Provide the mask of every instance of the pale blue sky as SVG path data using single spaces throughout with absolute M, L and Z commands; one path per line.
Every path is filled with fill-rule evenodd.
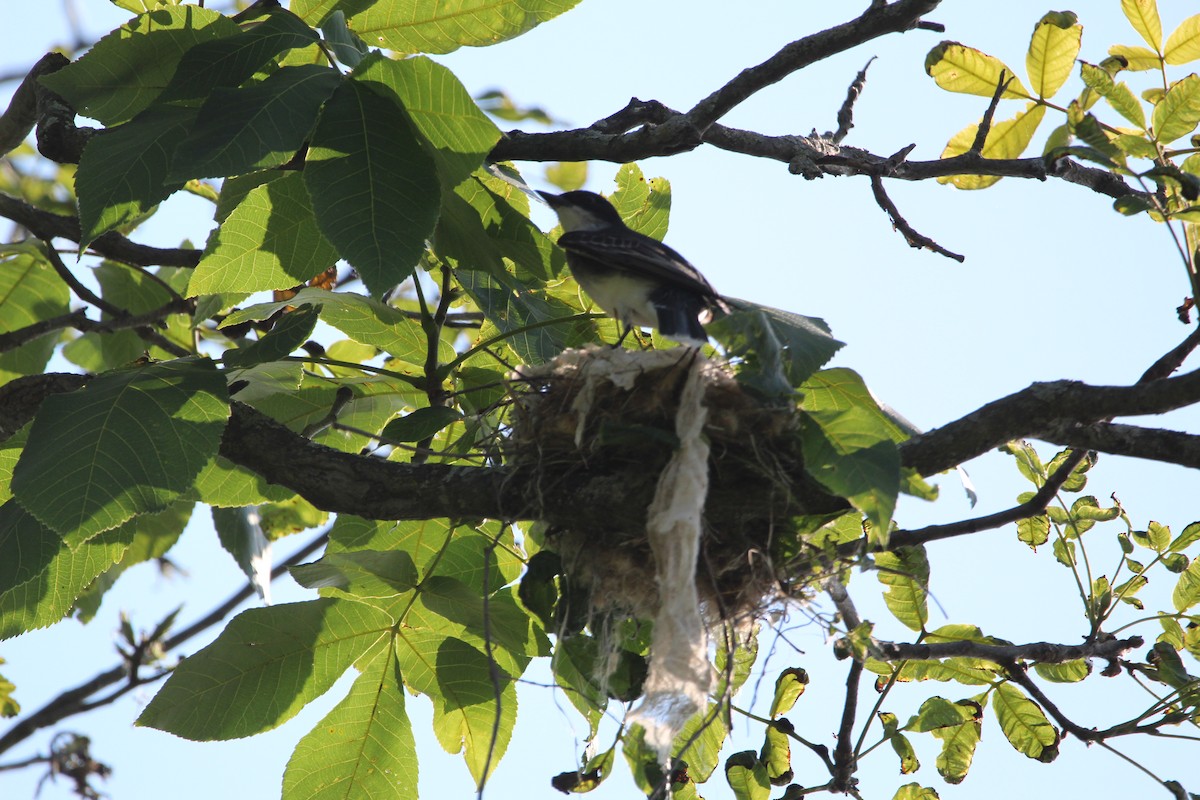
M 923 427 L 939 426 L 1035 380 L 1068 379 L 1127 384 L 1189 332 L 1173 315 L 1189 288 L 1166 231 L 1143 218 L 1120 218 L 1105 198 L 1061 182 L 1033 183 L 1008 180 L 985 192 L 965 193 L 932 183 L 887 186 L 893 199 L 915 228 L 968 258 L 964 265 L 908 247 L 874 203 L 865 178 L 804 181 L 778 164 L 708 149 L 641 163 L 645 173 L 672 181 L 674 200 L 668 242 L 690 258 L 723 292 L 825 319 L 846 346 L 834 363 L 859 370 L 877 396 Z M 508 44 L 438 57 L 475 93 L 496 86 L 572 125 L 585 125 L 622 107 L 633 95 L 685 109 L 749 65 L 762 61 L 788 41 L 844 20 L 854 13 L 846 4 L 775 0 L 746 4 L 584 0 L 575 10 Z M 848 143 L 887 155 L 915 141 L 912 159 L 936 158 L 949 136 L 982 114 L 986 99 L 947 94 L 923 73 L 924 55 L 942 37 L 974 45 L 1003 59 L 1022 76 L 1030 30 L 1047 8 L 1040 3 L 949 0 L 929 18 L 947 24 L 945 35 L 922 31 L 888 37 L 794 75 L 733 111 L 724 123 L 775 134 L 829 130 L 853 74 L 875 55 Z M 291 748 L 345 692 L 342 684 L 277 731 L 239 742 L 198 744 L 130 726 L 152 687 L 63 727 L 93 736 L 96 756 L 116 767 L 105 788 L 119 800 L 274 797 Z M 121 608 L 145 629 L 182 601 L 185 625 L 239 587 L 241 574 L 217 545 L 202 511 L 171 556 L 191 577 L 165 581 L 143 566 L 126 575 L 88 628 L 69 621 L 0 646 L 3 668 L 26 711 L 113 663 L 112 631 Z M 934 622 L 971 622 L 1004 639 L 1075 642 L 1085 631 L 1071 579 L 1048 555 L 1016 546 L 1012 528 L 932 545 Z M 1058 763 L 1046 767 L 1013 752 L 989 717 L 971 774 L 961 787 L 946 786 L 933 769 L 937 750 L 930 736 L 912 737 L 924 766 L 916 776 L 899 777 L 897 760 L 885 747 L 864 761 L 859 776 L 865 798 L 888 800 L 897 786 L 915 779 L 950 798 L 1075 795 L 1154 796 L 1162 790 L 1112 755 L 1067 739 Z M 525 686 L 513 745 L 486 792 L 492 798 L 551 798 L 550 776 L 573 768 L 585 727 L 559 693 Z M 1177 530 L 1200 517 L 1200 482 L 1192 471 L 1109 457 L 1093 472 L 1089 491 L 1104 500 L 1116 490 L 1137 526 L 1155 518 Z M 802 735 L 832 745 L 846 667 L 832 658 L 822 632 L 795 611 L 788 638 L 803 654 L 782 645 L 771 667 L 804 666 L 813 682 L 791 717 Z M 905 500 L 897 517 L 906 528 L 1006 508 L 1025 487 L 1008 458 L 991 454 L 968 464 L 981 498 L 972 512 L 952 479 L 942 479 L 943 498 L 934 505 Z M 31 63 L 66 34 L 60 3 L 4 0 L 0 72 Z M 465 768 L 431 740 L 427 703 L 415 698 L 408 705 L 420 745 L 422 797 L 457 798 L 474 794 Z M 1052 687 L 1054 700 L 1083 725 L 1110 725 L 1107 707 L 1142 708 L 1145 695 L 1113 691 L 1122 684 L 1094 676 L 1080 686 Z M 1140 43 L 1111 1 L 1085 4 L 1083 59 L 1099 61 L 1110 43 Z M 168 247 L 184 235 L 202 243 L 211 224 L 209 208 L 191 198 L 139 236 Z M 861 574 L 849 588 L 883 637 L 905 635 L 882 608 L 874 575 Z M 976 693 L 969 687 L 940 684 L 897 691 L 885 706 L 903 719 L 932 692 L 955 699 Z M 107 0 L 77 0 L 86 30 L 102 34 L 124 18 Z M 36 774 L 0 772 L 0 798 L 32 798 Z M 622 762 L 612 780 L 591 796 L 599 799 L 637 796 Z M 1156 752 L 1145 763 L 1164 777 L 1195 781 L 1195 772 Z M 824 781 L 819 762 L 799 748 L 792 754 L 798 782 Z M 617 165 L 593 164 L 589 188 L 608 192 Z M 1172 0 L 1161 4 L 1167 31 L 1196 6 Z M 760 727 L 740 725 L 735 750 L 760 747 Z M 1200 413 L 1190 410 L 1157 423 L 1200 431 Z M 276 584 L 276 603 L 304 598 L 309 594 L 287 579 Z M 1158 741 L 1149 744 L 1194 765 L 1195 749 Z M 10 762 L 46 747 L 44 734 L 0 758 Z M 1168 607 L 1169 584 L 1146 591 L 1148 608 Z M 719 777 L 701 791 L 710 800 L 732 797 Z M 45 800 L 70 797 L 63 782 L 42 789 Z M 540 187 L 541 166 L 528 165 L 526 179 Z M 1050 112 L 1041 135 L 1061 121 Z M 1117 531 L 1100 529 L 1107 546 Z M 1063 96 L 1080 88 L 1075 76 Z

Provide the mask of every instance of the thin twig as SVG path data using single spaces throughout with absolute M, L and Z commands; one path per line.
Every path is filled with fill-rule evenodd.
M 853 775 L 856 770 L 856 762 L 853 750 L 852 734 L 857 710 L 859 683 L 863 670 L 863 664 L 856 659 L 852 659 L 846 682 L 846 696 L 833 759 L 835 767 L 834 777 L 831 781 L 832 792 L 850 793 L 854 786 Z
M 977 155 L 982 155 L 982 151 L 991 128 L 994 115 L 1002 96 L 1015 77 L 1008 74 L 1006 70 L 1002 69 L 994 93 L 976 132 L 976 135 L 968 152 Z
M 833 142 L 840 143 L 844 140 L 853 127 L 853 108 L 864 87 L 868 68 L 876 57 L 872 56 L 864 66 L 857 74 L 854 80 L 848 88 L 846 97 L 836 116 L 838 129 L 828 136 Z
M 941 246 L 934 240 L 916 231 L 906 220 L 886 193 L 881 176 L 874 174 L 870 176 L 872 192 L 877 203 L 888 215 L 894 228 L 900 231 L 909 245 L 914 248 L 924 248 L 962 263 L 966 259 L 963 255 L 955 253 Z

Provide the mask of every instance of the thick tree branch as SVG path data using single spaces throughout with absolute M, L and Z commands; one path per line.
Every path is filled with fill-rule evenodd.
M 793 73 L 829 56 L 846 51 L 886 34 L 906 31 L 913 28 L 922 16 L 932 11 L 940 4 L 940 0 L 899 0 L 890 4 L 873 4 L 858 18 L 790 43 L 765 62 L 747 69 L 694 106 L 686 115 L 691 126 L 701 133 L 742 102 L 767 86 L 777 83 Z
M 1138 635 L 1125 639 L 1114 639 L 1102 642 L 1092 642 L 1076 645 L 1071 645 L 1042 642 L 1017 645 L 994 645 L 968 641 L 947 642 L 926 644 L 911 644 L 882 642 L 877 644 L 878 652 L 873 654 L 885 661 L 941 659 L 955 657 L 979 658 L 1002 663 L 1013 662 L 1018 660 L 1042 663 L 1062 663 L 1079 659 L 1098 658 L 1109 660 L 1120 658 L 1126 653 L 1144 645 L 1144 639 Z
M 903 463 L 925 476 L 949 469 L 1011 440 L 1028 437 L 1037 438 L 1060 429 L 1063 424 L 1089 425 L 1112 417 L 1162 413 L 1200 402 L 1200 369 L 1177 377 L 1156 380 L 1128 387 L 1092 386 L 1075 381 L 1036 383 L 1025 389 L 990 403 L 956 421 L 912 438 L 899 446 Z
M 38 120 L 38 97 L 40 86 L 37 80 L 43 75 L 53 73 L 70 62 L 61 53 L 51 52 L 42 57 L 27 74 L 15 92 L 8 107 L 0 118 L 0 155 L 6 154 L 21 144 L 31 131 Z
M 1124 424 L 1098 422 L 1090 425 L 1078 425 L 1067 422 L 1055 422 L 1039 434 L 1038 438 L 1056 445 L 1096 450 L 1112 454 L 1152 460 L 1200 469 L 1200 436 L 1171 430 L 1147 428 Z
M 199 262 L 202 251 L 191 249 L 166 249 L 137 244 L 111 230 L 88 245 L 90 250 L 102 256 L 138 266 L 156 265 L 182 267 L 195 267 Z M 42 210 L 10 196 L 0 193 L 0 215 L 15 222 L 28 230 L 38 238 L 46 240 L 62 238 L 78 242 L 81 236 L 78 219 Z

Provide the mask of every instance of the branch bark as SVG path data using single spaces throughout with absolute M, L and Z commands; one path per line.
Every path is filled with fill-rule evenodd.
M 1125 639 L 1114 639 L 1106 641 L 1071 645 L 1042 642 L 1017 645 L 993 645 L 970 641 L 961 641 L 925 644 L 879 643 L 877 657 L 888 661 L 911 660 L 925 660 L 958 657 L 977 658 L 1006 663 L 1020 660 L 1041 663 L 1061 663 L 1086 658 L 1116 659 L 1128 652 L 1144 645 L 1144 639 L 1138 635 Z

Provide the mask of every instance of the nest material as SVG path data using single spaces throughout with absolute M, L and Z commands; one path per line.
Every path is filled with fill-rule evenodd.
M 702 434 L 710 446 L 708 499 L 696 572 L 697 593 L 706 616 L 712 619 L 744 619 L 784 593 L 796 597 L 796 575 L 783 575 L 772 561 L 773 525 L 796 513 L 792 488 L 803 473 L 796 431 L 798 423 L 795 408 L 766 404 L 743 390 L 727 366 L 706 359 L 695 350 L 634 351 L 596 347 L 567 351 L 548 365 L 522 368 L 518 377 L 529 388 L 516 401 L 508 461 L 515 466 L 537 470 L 544 481 L 569 479 L 576 470 L 625 471 L 652 488 L 677 448 L 676 419 L 681 392 L 697 358 L 707 414 Z M 587 520 L 578 529 L 556 530 L 550 546 L 560 554 L 569 578 L 590 591 L 593 610 L 653 618 L 660 605 L 655 562 L 646 534 L 644 512 L 639 526 Z M 613 496 L 614 518 L 629 519 L 631 498 Z

